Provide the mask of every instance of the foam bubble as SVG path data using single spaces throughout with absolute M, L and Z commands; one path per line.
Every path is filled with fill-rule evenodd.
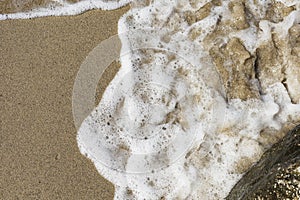
M 249 16 L 249 21 L 241 26 L 234 20 L 230 9 L 237 1 L 223 1 L 223 6 L 210 2 L 211 10 L 204 18 L 194 14 L 210 1 L 165 1 L 155 0 L 147 4 L 135 6 L 119 20 L 119 33 L 126 33 L 119 36 L 122 42 L 121 59 L 122 67 L 104 93 L 101 102 L 85 120 L 79 130 L 77 139 L 81 152 L 93 161 L 98 171 L 116 186 L 115 199 L 223 199 L 248 168 L 260 158 L 268 144 L 261 143 L 262 131 L 271 130 L 271 137 L 281 137 L 277 133 L 288 122 L 299 121 L 300 105 L 292 102 L 289 91 L 281 81 L 272 83 L 273 76 L 258 78 L 259 74 L 252 78 L 255 84 L 266 84 L 265 90 L 260 89 L 258 98 L 236 99 L 228 99 L 225 88 L 227 83 L 222 82 L 220 69 L 216 68 L 209 50 L 216 45 L 221 52 L 228 42 L 236 37 L 240 38 L 242 45 L 249 54 L 247 62 L 254 58 L 257 48 L 269 41 L 275 34 L 284 45 L 289 32 L 286 30 L 295 24 L 299 11 L 293 11 L 277 23 L 266 20 L 268 1 L 246 1 L 247 8 L 258 15 Z M 222 67 L 228 67 L 229 80 L 233 78 L 234 64 L 230 60 L 220 60 L 225 63 Z M 294 91 L 300 91 L 296 84 L 290 84 Z M 187 12 L 192 20 L 188 22 L 186 18 Z M 287 66 L 294 67 L 288 62 L 284 62 Z M 242 73 L 244 69 L 238 69 Z

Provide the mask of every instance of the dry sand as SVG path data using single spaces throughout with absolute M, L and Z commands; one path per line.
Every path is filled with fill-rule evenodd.
M 91 50 L 103 40 L 117 33 L 117 22 L 119 18 L 128 8 L 124 8 L 116 11 L 92 11 L 81 15 L 68 17 L 51 17 L 28 20 L 18 20 L 0 21 L 0 45 L 1 53 L 0 65 L 1 69 L 0 78 L 0 85 L 1 131 L 0 135 L 1 161 L 0 199 L 100 199 L 104 200 L 113 198 L 113 185 L 100 176 L 91 162 L 79 153 L 76 140 L 76 130 L 73 122 L 71 102 L 72 91 L 75 77 L 80 65 Z M 107 73 L 106 85 L 117 70 L 116 65 L 113 71 Z M 101 85 L 99 91 L 103 91 L 105 86 Z

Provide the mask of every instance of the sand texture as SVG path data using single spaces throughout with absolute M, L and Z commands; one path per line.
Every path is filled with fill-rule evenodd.
M 28 20 L 14 20 L 0 21 L 0 65 L 1 69 L 0 78 L 0 86 L 1 130 L 0 137 L 1 159 L 0 199 L 103 199 L 101 200 L 112 199 L 114 190 L 113 185 L 100 176 L 92 163 L 79 152 L 76 139 L 76 130 L 73 122 L 71 98 L 74 81 L 80 65 L 91 50 L 103 40 L 117 33 L 117 22 L 119 18 L 128 8 L 124 8 L 116 11 L 92 11 L 81 15 L 68 17 L 55 17 L 39 18 Z M 106 82 L 110 81 L 117 69 L 117 65 L 111 72 L 107 71 Z M 98 91 L 103 92 L 105 86 L 100 86 Z

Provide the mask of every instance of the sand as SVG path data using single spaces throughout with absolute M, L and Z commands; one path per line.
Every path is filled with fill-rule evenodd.
M 0 21 L 0 65 L 1 69 L 0 78 L 0 85 L 1 131 L 0 136 L 1 160 L 0 199 L 113 199 L 114 186 L 100 176 L 91 161 L 79 153 L 76 138 L 76 130 L 73 122 L 71 98 L 74 81 L 80 65 L 91 50 L 103 40 L 117 33 L 117 22 L 119 18 L 128 8 L 124 8 L 116 11 L 91 11 L 78 16 L 37 18 L 38 19 Z M 113 77 L 118 68 L 117 64 L 112 71 L 107 72 L 106 79 L 106 85 Z M 101 85 L 98 91 L 103 92 L 105 85 Z

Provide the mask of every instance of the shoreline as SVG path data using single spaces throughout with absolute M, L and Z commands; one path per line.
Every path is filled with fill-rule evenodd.
M 14 199 L 65 199 L 112 199 L 114 195 L 119 199 L 136 198 L 168 198 L 223 199 L 248 169 L 262 157 L 265 150 L 282 138 L 289 125 L 299 121 L 299 79 L 297 65 L 299 26 L 297 19 L 299 4 L 283 9 L 283 4 L 269 4 L 263 3 L 253 7 L 249 4 L 242 5 L 235 1 L 228 1 L 226 5 L 214 2 L 199 7 L 199 11 L 191 7 L 188 11 L 175 2 L 167 4 L 158 1 L 152 5 L 132 5 L 131 10 L 119 20 L 128 7 L 113 11 L 90 11 L 76 16 L 35 18 L 30 20 L 8 20 L 0 25 L 0 31 L 3 35 L 0 47 L 3 51 L 1 62 L 4 68 L 2 77 L 4 89 L 0 96 L 4 111 L 3 130 L 0 146 L 6 154 L 1 157 L 5 164 L 1 169 L 6 175 L 0 184 L 5 186 L 5 191 L 0 194 Z M 125 76 L 127 72 L 123 65 L 119 73 L 115 76 L 121 65 L 116 59 L 106 70 L 100 81 L 97 71 L 90 70 L 102 65 L 96 60 L 105 60 L 112 55 L 111 47 L 100 48 L 105 54 L 92 53 L 96 46 L 118 32 L 123 32 L 123 28 L 134 33 L 123 39 L 122 53 L 128 43 L 131 50 L 143 48 L 150 44 L 166 50 L 136 51 L 129 51 L 131 55 L 121 59 L 122 63 L 132 63 L 132 79 Z M 136 29 L 143 26 L 160 30 L 153 38 L 142 32 L 141 39 Z M 123 176 L 113 170 L 108 170 L 108 166 L 130 172 L 151 172 L 145 176 L 129 175 Z M 94 103 L 95 110 L 83 108 L 79 118 L 76 109 L 86 103 Z M 284 11 L 280 14 L 265 12 L 263 8 L 270 7 Z M 72 108 L 74 108 L 75 122 L 77 128 L 82 120 L 86 119 L 78 132 L 74 126 Z M 246 8 L 254 16 L 258 13 L 262 14 L 262 18 L 247 17 Z M 165 169 L 155 166 L 161 161 L 169 163 Z M 181 62 L 181 54 L 194 64 Z M 182 39 L 177 36 L 183 30 L 188 35 Z M 190 147 L 185 141 L 193 141 L 193 147 L 185 149 L 180 147 Z M 103 151 L 103 142 L 110 147 L 108 151 Z M 176 163 L 178 150 L 183 159 Z M 114 53 L 119 53 L 119 45 L 114 45 Z M 213 11 L 217 11 L 222 18 L 217 18 Z M 198 16 L 203 11 L 207 11 L 206 15 Z M 105 90 L 103 101 L 99 102 Z M 89 79 L 81 79 L 82 74 Z M 145 171 L 139 169 L 146 165 Z M 86 65 L 88 70 L 82 73 Z M 188 137 L 180 140 L 179 136 Z M 152 136 L 155 132 L 158 139 Z M 94 87 L 98 80 L 98 88 Z M 111 183 L 100 176 L 106 177 Z M 195 173 L 190 173 L 191 167 Z
M 123 0 L 115 2 L 106 2 L 95 0 L 86 1 L 84 0 L 67 0 L 60 2 L 53 0 L 29 0 L 24 2 L 16 0 L 15 2 L 8 0 L 9 1 L 0 2 L 0 20 L 19 19 L 31 19 L 39 17 L 64 16 L 70 16 L 79 15 L 88 11 L 96 9 L 107 10 L 114 10 L 119 9 L 127 5 L 131 0 Z

